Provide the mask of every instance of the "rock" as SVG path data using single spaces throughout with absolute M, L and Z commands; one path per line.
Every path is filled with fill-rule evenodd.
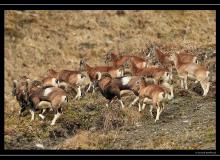
M 96 106 L 92 104 L 88 104 L 84 106 L 86 111 L 88 112 L 93 111 L 96 107 Z
M 184 97 L 182 96 L 186 97 L 184 96 L 189 96 L 189 92 L 187 90 L 181 89 L 183 90 L 180 90 L 178 94 L 180 95 L 178 96 Z
M 186 116 L 181 116 L 182 119 L 186 119 L 188 117 Z
M 39 143 L 35 145 L 36 147 L 41 149 L 45 149 L 46 148 L 42 145 L 44 144 L 39 144 Z
M 171 119 L 175 118 L 175 115 L 169 115 L 171 116 L 166 116 Z
M 73 121 L 69 121 L 71 120 L 67 121 L 66 121 L 61 124 L 61 127 L 67 131 L 65 132 L 69 135 L 72 135 L 76 133 L 79 128 L 80 128 L 81 124 L 77 122 Z
M 61 128 L 58 128 L 52 131 L 50 131 L 49 136 L 51 139 L 55 139 L 55 140 L 59 138 L 66 138 L 67 136 L 67 134 L 65 130 Z
M 37 17 L 40 17 L 39 14 L 32 14 L 31 16 L 39 18 Z
M 91 127 L 89 130 L 92 132 L 94 132 L 96 129 L 96 127 Z
M 203 94 L 203 90 L 200 84 L 201 83 L 198 83 L 194 86 L 193 86 L 192 90 L 197 93 L 201 95 Z
M 141 124 L 137 122 L 136 124 L 135 122 L 135 126 L 139 127 L 142 126 Z
M 112 42 L 114 41 L 112 41 L 108 39 L 104 42 L 109 45 L 114 43 Z

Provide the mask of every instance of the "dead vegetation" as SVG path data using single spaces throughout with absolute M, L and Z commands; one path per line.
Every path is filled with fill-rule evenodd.
M 215 149 L 216 137 L 216 63 L 216 22 L 215 11 L 145 11 L 40 11 L 5 11 L 5 68 L 4 73 L 5 123 L 4 127 L 5 149 Z M 207 97 L 201 97 L 201 87 L 191 81 L 190 82 L 188 91 L 179 89 L 179 80 L 175 76 L 174 100 L 168 103 L 165 111 L 161 115 L 159 123 L 155 124 L 149 113 L 149 107 L 143 112 L 139 114 L 137 106 L 131 108 L 127 107 L 132 98 L 131 94 L 124 99 L 126 109 L 122 110 L 116 103 L 106 108 L 105 104 L 106 100 L 99 94 L 88 94 L 78 101 L 70 100 L 66 113 L 57 121 L 57 125 L 53 127 L 49 125 L 52 114 L 49 114 L 44 122 L 37 116 L 35 122 L 30 122 L 30 113 L 19 118 L 18 113 L 19 107 L 17 102 L 11 95 L 12 81 L 20 76 L 27 75 L 36 80 L 50 68 L 78 70 L 80 58 L 85 57 L 89 64 L 96 65 L 105 65 L 103 57 L 108 51 L 114 51 L 122 54 L 134 54 L 143 57 L 153 45 L 157 45 L 162 50 L 170 54 L 182 51 L 188 51 L 198 56 L 198 60 L 203 64 L 205 55 L 208 59 L 206 63 L 212 73 L 212 83 Z

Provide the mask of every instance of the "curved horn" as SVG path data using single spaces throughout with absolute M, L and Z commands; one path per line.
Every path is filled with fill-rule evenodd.
M 52 108 L 52 106 L 50 102 L 46 101 L 42 101 L 37 105 L 39 108 Z M 46 106 L 47 107 L 45 107 L 45 106 Z
M 143 79 L 146 83 L 151 84 L 156 84 L 156 83 L 155 79 L 147 77 L 144 77 Z
M 104 77 L 108 77 L 112 78 L 112 77 L 109 73 L 105 72 L 104 72 L 100 74 L 102 75 L 100 76 Z
M 150 77 L 148 77 L 145 75 L 146 76 L 142 76 L 143 80 L 145 83 L 146 84 L 156 84 L 156 80 L 154 78 Z

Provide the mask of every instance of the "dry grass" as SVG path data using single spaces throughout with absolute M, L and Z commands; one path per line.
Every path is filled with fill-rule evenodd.
M 53 149 L 60 149 L 69 150 L 73 149 L 82 150 L 90 150 L 105 149 L 109 149 L 112 147 L 108 145 L 113 142 L 120 136 L 115 132 L 108 132 L 107 134 L 100 132 L 81 131 L 74 136 L 74 137 L 66 139 L 64 142 L 54 147 Z
M 34 143 L 50 137 L 50 132 L 55 132 L 63 135 L 67 140 L 62 144 L 58 145 L 59 149 L 67 148 L 76 149 L 101 149 L 105 148 L 110 149 L 115 147 L 122 148 L 173 148 L 180 148 L 177 142 L 168 142 L 165 137 L 161 136 L 161 140 L 151 140 L 147 143 L 137 140 L 133 144 L 119 145 L 108 143 L 114 140 L 115 144 L 121 137 L 120 127 L 125 128 L 139 124 L 146 120 L 146 114 L 139 114 L 136 108 L 120 110 L 118 106 L 114 105 L 110 108 L 105 108 L 105 100 L 100 94 L 96 95 L 88 95 L 83 99 L 77 102 L 71 101 L 67 113 L 58 121 L 58 125 L 54 128 L 46 125 L 49 124 L 48 120 L 44 123 L 37 118 L 36 122 L 30 124 L 30 115 L 19 118 L 17 115 L 19 107 L 14 97 L 11 96 L 12 80 L 24 75 L 37 79 L 46 72 L 48 68 L 53 68 L 57 70 L 66 69 L 79 69 L 79 58 L 85 58 L 91 66 L 100 65 L 104 65 L 103 57 L 108 52 L 113 50 L 122 54 L 137 54 L 143 57 L 151 45 L 156 45 L 161 47 L 164 51 L 172 53 L 184 50 L 189 50 L 198 55 L 206 53 L 210 55 L 216 51 L 216 12 L 203 10 L 201 11 L 153 11 L 149 10 L 137 11 L 104 11 L 100 10 L 96 11 L 60 11 L 56 10 L 52 11 L 31 10 L 25 11 L 11 11 L 5 11 L 5 45 L 4 96 L 5 102 L 4 106 L 5 112 L 5 143 L 7 149 L 23 147 L 24 148 L 32 148 L 29 146 L 22 145 L 22 135 L 28 137 L 23 140 L 29 144 L 29 141 Z M 207 143 L 214 143 L 215 128 L 212 120 L 209 128 L 201 130 L 201 136 L 207 140 Z M 82 130 L 78 133 L 68 133 L 74 128 L 71 123 L 80 123 Z M 101 130 L 106 132 L 97 131 L 90 133 L 89 129 L 97 123 L 101 126 Z M 86 104 L 93 104 L 95 109 L 90 112 L 86 111 Z M 178 139 L 182 139 L 181 146 L 189 138 L 183 134 Z M 208 64 L 214 73 L 213 67 L 216 59 L 212 59 Z M 49 148 L 54 145 L 54 141 L 49 138 Z M 150 127 L 154 127 L 154 124 L 149 123 Z M 17 136 L 13 133 L 18 133 L 20 138 Z M 213 96 L 209 101 L 214 101 Z M 188 147 L 194 148 L 189 143 Z M 197 137 L 192 134 L 191 137 Z M 213 78 L 215 81 L 215 73 Z
M 92 147 L 89 143 L 94 142 L 92 143 L 97 143 L 96 140 L 97 139 L 92 139 L 91 141 L 91 137 L 88 136 L 92 135 L 87 131 L 82 131 L 78 133 L 73 137 L 66 140 L 65 141 L 63 144 L 56 147 L 58 149 L 96 149 Z

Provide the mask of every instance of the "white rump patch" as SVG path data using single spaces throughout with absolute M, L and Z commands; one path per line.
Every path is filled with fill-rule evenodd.
M 85 78 L 84 76 L 82 79 L 81 74 L 77 74 L 77 80 L 76 84 L 81 84 Z
M 159 99 L 160 101 L 164 99 L 166 97 L 163 96 L 164 92 L 160 92 L 159 95 Z
M 146 67 L 147 67 L 147 63 L 145 62 L 143 62 L 143 68 Z
M 62 96 L 61 98 L 61 102 L 65 102 L 66 104 L 67 100 L 67 96 Z
M 102 72 L 96 72 L 96 76 L 98 76 L 97 79 L 98 80 L 100 80 L 102 76 L 101 73 Z
M 52 78 L 52 85 L 56 87 L 58 86 L 59 82 L 59 80 L 57 84 L 56 81 L 57 79 L 56 78 Z
M 116 71 L 116 77 L 120 77 L 123 76 L 123 71 L 119 69 Z
M 193 63 L 197 63 L 198 65 L 198 62 L 197 57 L 194 57 L 193 59 Z
M 68 86 L 69 85 L 65 82 L 61 82 L 61 84 L 60 82 L 58 86 L 60 87 L 64 87 L 66 89 Z
M 122 85 L 127 85 L 128 83 L 131 79 L 131 77 L 123 77 L 122 80 Z
M 170 77 L 170 73 L 169 72 L 165 72 L 164 75 L 164 81 L 169 81 Z
M 152 99 L 147 97 L 145 97 L 143 101 L 144 103 L 151 104 L 152 103 Z
M 52 106 L 50 102 L 44 101 L 40 101 L 40 104 L 39 102 L 38 107 L 43 108 L 51 108 Z
M 43 149 L 44 149 L 46 148 L 42 145 L 44 144 L 36 144 L 36 147 Z
M 49 96 L 47 95 L 53 91 L 53 90 L 52 86 L 51 88 L 46 88 L 44 92 L 44 96 Z
M 78 99 L 82 96 L 81 91 L 81 87 L 79 86 L 77 86 L 77 96 L 76 94 L 75 99 Z
M 206 73 L 207 78 L 208 77 L 209 77 L 210 72 L 208 70 Z

